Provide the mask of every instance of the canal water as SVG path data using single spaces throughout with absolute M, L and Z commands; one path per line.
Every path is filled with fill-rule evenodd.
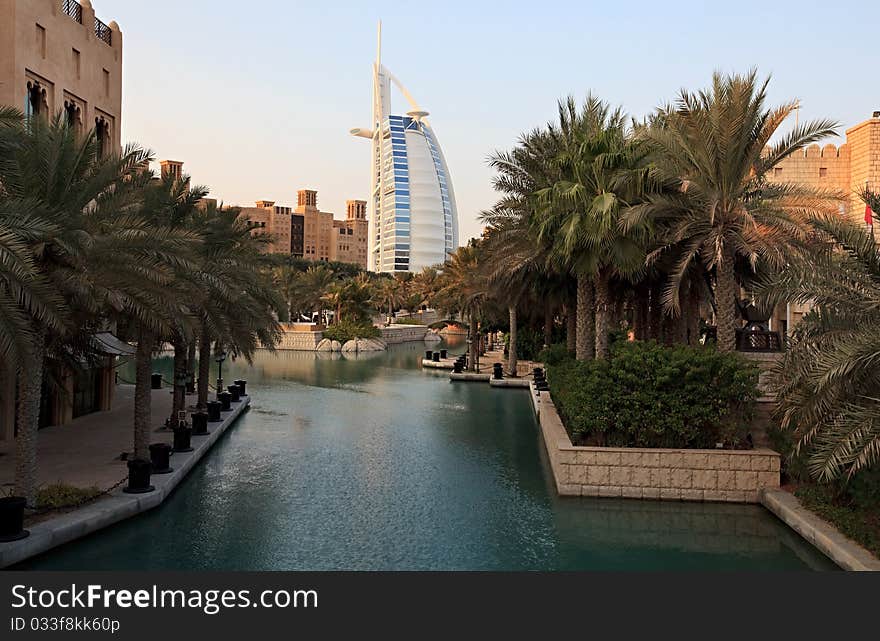
M 260 353 L 251 366 L 242 361 L 224 364 L 224 379 L 246 378 L 253 405 L 161 507 L 27 562 L 22 567 L 41 569 L 298 570 L 720 570 L 831 569 L 835 567 L 761 507 L 557 497 L 526 390 L 493 389 L 482 383 L 451 383 L 445 373 L 424 371 L 418 365 L 425 346 L 417 342 L 358 357 L 298 352 Z M 156 365 L 170 380 L 171 358 L 161 358 Z M 464 345 L 452 345 L 451 351 L 464 351 Z

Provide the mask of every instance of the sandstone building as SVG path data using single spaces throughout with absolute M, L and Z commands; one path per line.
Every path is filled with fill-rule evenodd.
M 317 192 L 313 190 L 299 190 L 297 196 L 297 208 L 278 206 L 274 201 L 264 200 L 257 201 L 254 207 L 242 207 L 241 211 L 258 230 L 271 234 L 273 239 L 269 252 L 289 254 L 311 261 L 335 261 L 355 264 L 367 269 L 368 222 L 366 216 L 366 200 L 349 200 L 346 204 L 346 220 L 335 220 L 333 213 L 320 211 L 317 205 Z
M 0 104 L 14 106 L 29 116 L 51 117 L 60 112 L 75 127 L 83 131 L 95 130 L 102 149 L 116 150 L 120 148 L 122 85 L 122 32 L 113 20 L 108 24 L 97 18 L 89 0 L 0 0 Z
M 70 125 L 83 133 L 95 129 L 102 152 L 120 150 L 122 86 L 122 33 L 115 21 L 108 24 L 97 18 L 89 0 L 0 0 L 0 105 L 15 107 L 31 118 L 51 118 L 60 112 Z M 101 362 L 96 366 L 85 366 L 73 369 L 64 368 L 57 373 L 58 386 L 43 385 L 39 426 L 63 425 L 82 415 L 111 408 L 115 387 L 115 357 L 134 351 L 108 332 L 101 332 L 92 337 Z M 14 438 L 16 394 L 15 377 L 0 371 L 0 441 Z
M 840 206 L 842 214 L 859 223 L 864 223 L 865 204 L 857 194 L 866 187 L 874 191 L 880 191 L 880 111 L 875 111 L 870 118 L 846 130 L 846 141 L 839 146 L 827 144 L 821 148 L 817 143 L 787 158 L 773 168 L 772 177 L 773 181 L 804 184 L 815 188 L 838 192 L 844 196 L 844 201 Z M 772 329 L 786 334 L 811 307 L 808 305 L 778 305 L 771 321 Z

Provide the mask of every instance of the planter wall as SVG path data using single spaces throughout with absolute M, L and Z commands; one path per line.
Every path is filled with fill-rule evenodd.
M 548 392 L 541 392 L 536 405 L 542 435 L 549 457 L 558 494 L 568 496 L 592 496 L 648 499 L 758 503 L 761 488 L 778 488 L 780 483 L 780 454 L 768 449 L 740 450 L 699 450 L 587 447 L 573 446 Z

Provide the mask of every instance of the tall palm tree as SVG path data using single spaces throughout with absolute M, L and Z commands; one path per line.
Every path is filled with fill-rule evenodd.
M 518 307 L 523 297 L 541 287 L 547 296 L 541 302 L 546 311 L 551 303 L 552 282 L 563 280 L 562 275 L 553 270 L 550 260 L 550 243 L 539 239 L 531 226 L 536 214 L 536 192 L 551 185 L 559 174 L 554 162 L 558 149 L 557 140 L 542 131 L 533 131 L 521 136 L 516 147 L 508 152 L 495 152 L 489 159 L 489 164 L 497 173 L 493 180 L 493 187 L 502 195 L 491 209 L 482 213 L 480 217 L 488 229 L 485 239 L 487 277 L 494 296 L 502 301 L 508 311 L 510 334 L 507 371 L 514 376 L 517 370 Z
M 236 208 L 223 208 L 211 203 L 196 210 L 193 219 L 193 229 L 201 239 L 196 260 L 203 275 L 203 286 L 193 302 L 193 308 L 198 320 L 199 352 L 198 407 L 205 407 L 208 395 L 212 343 L 235 356 L 242 356 L 249 362 L 258 346 L 272 350 L 280 337 L 280 329 L 276 320 L 276 313 L 290 303 L 279 295 L 272 278 L 273 258 L 265 251 L 272 238 L 254 231 Z
M 123 314 L 149 318 L 152 302 L 163 293 L 162 269 L 175 242 L 137 215 L 141 194 L 141 168 L 149 159 L 149 153 L 131 146 L 118 155 L 100 154 L 94 132 L 78 136 L 59 115 L 52 120 L 32 119 L 22 131 L 18 143 L 0 164 L 0 175 L 5 201 L 32 201 L 51 229 L 45 236 L 33 238 L 29 244 L 36 268 L 62 302 L 58 307 L 60 322 L 53 322 L 46 316 L 33 315 L 30 348 L 20 363 L 17 454 L 17 489 L 32 505 L 36 489 L 36 439 L 40 394 L 47 356 L 68 363 L 70 351 L 89 356 L 88 333 Z
M 797 108 L 796 100 L 771 109 L 766 107 L 768 79 L 759 83 L 756 70 L 744 75 L 714 74 L 711 88 L 694 93 L 682 91 L 674 106 L 663 111 L 654 125 L 645 129 L 642 136 L 653 147 L 656 172 L 662 182 L 678 184 L 678 188 L 653 194 L 647 207 L 631 212 L 630 224 L 642 223 L 647 216 L 665 229 L 666 250 L 676 256 L 664 296 L 667 306 L 678 309 L 681 282 L 692 263 L 697 262 L 715 273 L 715 300 L 719 350 L 735 350 L 737 280 L 734 266 L 738 258 L 755 267 L 781 269 L 788 260 L 788 249 L 805 238 L 804 215 L 822 211 L 828 196 L 805 187 L 772 182 L 768 174 L 782 159 L 812 143 L 835 134 L 836 123 L 826 120 L 803 123 L 769 144 L 787 117 Z
M 475 372 L 477 368 L 476 364 L 479 345 L 479 324 L 484 306 L 488 297 L 488 285 L 482 265 L 484 260 L 482 248 L 478 240 L 464 247 L 459 247 L 444 264 L 442 272 L 442 285 L 437 298 L 443 302 L 445 312 L 461 313 L 467 317 L 469 326 L 470 350 L 470 367 Z
M 783 429 L 791 431 L 797 439 L 797 451 L 808 451 L 808 469 L 815 478 L 825 481 L 851 477 L 856 473 L 880 463 L 880 343 L 880 251 L 872 235 L 859 225 L 833 214 L 814 218 L 810 224 L 826 243 L 823 248 L 795 257 L 784 271 L 764 277 L 757 289 L 761 301 L 768 304 L 784 301 L 813 304 L 813 308 L 791 332 L 789 346 L 776 372 L 778 405 L 776 415 Z
M 560 130 L 565 141 L 562 153 L 557 158 L 561 176 L 553 185 L 539 192 L 541 207 L 536 223 L 538 238 L 551 243 L 554 258 L 576 275 L 578 280 L 578 327 L 577 358 L 581 360 L 592 357 L 607 358 L 610 349 L 609 336 L 611 325 L 611 279 L 636 273 L 644 265 L 644 226 L 623 227 L 622 214 L 640 199 L 648 180 L 646 146 L 629 138 L 622 109 L 613 109 L 593 95 L 588 97 L 582 109 L 578 109 L 573 98 L 561 102 L 559 108 Z M 588 317 L 595 304 L 595 332 L 591 332 L 581 317 Z M 588 344 L 588 336 L 593 333 L 594 345 Z

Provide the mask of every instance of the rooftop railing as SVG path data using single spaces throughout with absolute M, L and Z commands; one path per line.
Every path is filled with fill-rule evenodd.
M 112 46 L 112 31 L 108 26 L 96 17 L 94 25 L 95 33 L 96 37 L 104 42 L 108 45 Z
M 83 19 L 82 16 L 82 6 L 75 0 L 62 0 L 61 4 L 62 12 L 80 24 L 82 24 Z

